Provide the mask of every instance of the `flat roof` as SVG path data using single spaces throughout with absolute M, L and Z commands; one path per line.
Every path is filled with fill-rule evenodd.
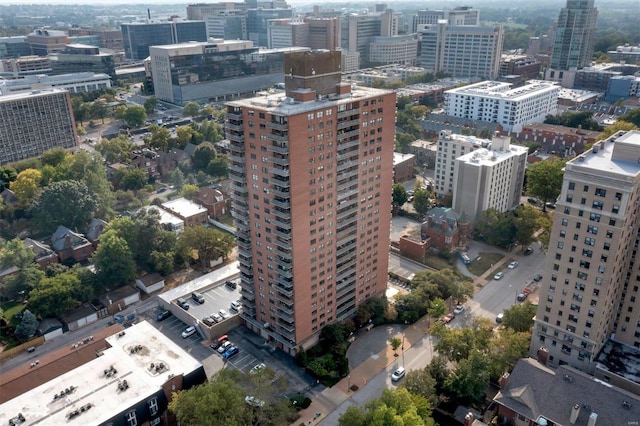
M 624 378 L 635 383 L 640 384 L 640 349 L 609 339 L 605 344 L 595 360 L 598 369 L 612 373 Z
M 27 392 L 5 403 L 0 406 L 0 424 L 8 424 L 10 420 L 20 413 L 26 418 L 25 425 L 39 424 L 59 425 L 68 423 L 67 414 L 90 403 L 92 408 L 79 414 L 78 424 L 86 425 L 103 424 L 125 408 L 132 407 L 159 391 L 168 380 L 170 375 L 186 375 L 201 367 L 200 363 L 179 346 L 147 322 L 143 321 L 105 339 L 109 346 L 102 351 L 102 355 Z M 118 389 L 118 384 L 126 380 L 129 387 L 123 391 Z M 56 398 L 64 389 L 73 389 L 70 393 Z M 114 373 L 105 375 L 106 370 Z M 132 353 L 132 348 L 139 348 Z
M 226 105 L 247 108 L 256 107 L 274 114 L 286 116 L 294 115 L 316 110 L 338 104 L 351 103 L 359 98 L 368 98 L 393 93 L 393 91 L 381 89 L 360 86 L 351 82 L 351 93 L 347 93 L 343 95 L 332 95 L 311 101 L 301 102 L 288 97 L 283 92 L 261 92 L 262 96 L 246 99 L 227 102 Z M 348 81 L 342 81 L 341 84 L 350 84 Z
M 184 221 L 178 217 L 157 206 L 148 206 L 144 209 L 150 210 L 152 209 L 158 211 L 160 215 L 160 219 L 159 220 L 160 224 L 166 224 L 177 225 L 184 224 Z
M 416 157 L 414 154 L 406 154 L 395 152 L 393 154 L 393 166 Z
M 167 303 L 171 303 L 178 298 L 188 295 L 195 291 L 199 291 L 212 284 L 220 281 L 230 279 L 238 274 L 239 274 L 239 262 L 235 261 L 223 267 L 201 276 L 181 285 L 163 292 L 157 296 Z
M 530 80 L 525 85 L 513 88 L 511 83 L 492 81 L 485 81 L 458 88 L 455 88 L 447 91 L 444 93 L 476 96 L 516 101 L 528 98 L 531 94 L 550 91 L 558 91 L 562 88 L 556 83 L 538 80 Z
M 173 200 L 162 203 L 162 207 L 166 208 L 179 215 L 186 218 L 194 216 L 202 213 L 206 213 L 207 209 L 185 198 L 178 198 Z
M 7 102 L 22 99 L 45 96 L 53 94 L 66 93 L 68 90 L 53 88 L 38 90 L 25 91 L 16 93 L 8 93 L 10 94 L 0 96 L 0 102 Z
M 510 145 L 508 151 L 501 151 L 484 148 L 480 148 L 457 158 L 456 160 L 470 165 L 481 166 L 491 166 L 502 162 L 513 156 L 520 155 L 523 153 L 529 151 L 527 147 L 515 145 Z
M 640 131 L 631 131 L 627 132 L 619 132 L 604 141 L 597 142 L 591 150 L 587 151 L 571 160 L 566 164 L 567 170 L 584 168 L 606 173 L 629 177 L 635 177 L 640 175 L 640 135 Z M 633 152 L 637 155 L 629 159 L 616 158 L 613 155 L 617 143 L 621 144 L 620 148 L 623 149 L 622 145 L 626 145 L 629 149 L 624 151 Z

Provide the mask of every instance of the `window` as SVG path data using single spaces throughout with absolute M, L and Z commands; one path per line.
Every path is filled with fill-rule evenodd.
M 126 417 L 127 425 L 130 426 L 137 426 L 137 420 L 136 413 L 134 410 L 127 412 Z
M 606 191 L 605 189 L 597 188 L 595 190 L 595 194 L 596 196 L 605 197 L 606 195 Z
M 159 418 L 157 418 L 150 420 L 149 425 L 151 426 L 155 426 L 160 425 L 161 421 L 161 418 L 157 417 Z
M 158 407 L 157 398 L 154 398 L 148 401 L 148 402 L 150 414 L 151 416 L 155 416 L 158 412 Z
M 569 182 L 568 189 L 570 190 L 574 190 L 575 188 L 575 182 Z

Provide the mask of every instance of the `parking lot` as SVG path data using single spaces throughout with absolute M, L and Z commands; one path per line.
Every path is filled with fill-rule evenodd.
M 189 314 L 200 321 L 223 309 L 232 316 L 238 313 L 230 309 L 232 301 L 236 301 L 241 298 L 239 286 L 234 290 L 222 282 L 214 286 L 201 292 L 205 302 L 201 305 L 189 296 L 191 295 L 186 295 L 185 298 L 190 305 Z

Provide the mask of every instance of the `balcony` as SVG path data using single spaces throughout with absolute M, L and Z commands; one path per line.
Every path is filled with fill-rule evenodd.
M 287 209 L 287 210 L 291 208 L 291 204 L 289 199 L 287 199 L 281 200 L 273 198 L 275 199 L 271 199 L 270 203 L 273 205 L 274 205 L 283 209 Z
M 354 150 L 345 152 L 347 150 L 354 147 L 359 147 L 360 143 L 360 139 L 358 139 L 350 141 L 341 143 L 338 144 L 337 149 L 339 153 L 339 155 L 346 154 L 344 155 L 353 154 L 354 152 L 358 152 L 358 150 Z
M 282 135 L 274 133 L 271 133 L 266 136 L 276 142 L 288 142 L 289 140 L 289 136 L 288 134 L 284 134 Z
M 286 222 L 284 222 L 281 220 L 277 218 L 272 222 L 275 224 L 275 225 L 286 230 L 291 230 L 291 225 L 290 221 Z
M 352 206 L 357 205 L 358 201 L 358 198 L 356 197 L 341 201 L 338 206 L 338 210 L 339 212 L 348 207 Z
M 276 242 L 276 249 L 275 247 L 274 251 L 276 254 L 284 259 L 290 259 L 292 258 L 292 254 L 290 248 L 290 244 L 286 247 L 280 247 Z
M 342 150 L 341 149 L 342 153 L 337 155 L 336 157 L 338 161 L 352 161 L 356 166 L 360 164 L 358 163 L 359 155 L 359 149 L 355 149 L 344 152 L 346 150 Z
M 255 301 L 255 295 L 253 291 L 249 290 L 242 286 L 241 285 L 240 293 L 243 298 L 248 300 L 252 302 Z
M 276 268 L 276 272 L 281 276 L 286 278 L 291 279 L 293 278 L 293 274 L 292 274 L 291 270 L 284 269 L 280 268 Z
M 342 184 L 338 184 L 336 188 L 339 193 L 346 190 L 353 189 L 357 191 L 358 189 L 358 181 L 357 179 L 353 179 Z
M 245 276 L 253 278 L 254 274 L 253 273 L 252 267 L 247 265 L 244 263 L 240 262 L 239 265 L 239 270 L 244 273 Z
M 246 175 L 243 173 L 238 174 L 238 173 L 232 171 L 229 175 L 230 180 L 240 185 L 245 186 L 247 181 L 246 180 Z
M 356 271 L 352 269 L 349 269 L 336 277 L 336 281 L 350 281 L 355 278 Z M 350 278 L 348 277 L 353 276 Z
M 288 130 L 288 123 L 281 123 L 273 121 L 269 122 L 268 121 L 267 126 L 268 128 L 280 131 L 284 131 Z
M 273 167 L 269 167 L 268 169 L 270 173 L 279 176 L 287 178 L 289 178 L 290 174 L 290 172 L 288 168 L 280 169 L 282 168 Z
M 338 163 L 337 168 L 338 173 L 348 170 L 352 168 L 357 171 L 359 164 L 357 161 L 346 161 L 345 162 L 346 158 L 339 158 L 342 156 L 338 155 L 338 161 L 343 161 Z M 349 154 L 354 153 L 355 153 L 355 157 L 357 157 L 359 151 L 355 150 L 354 151 L 350 151 Z M 348 156 L 350 155 L 346 154 L 341 157 L 347 157 L 349 158 L 353 156 Z
M 295 326 L 293 323 L 289 323 L 285 320 L 279 320 L 277 323 L 279 328 L 281 328 L 289 332 L 289 333 L 293 333 L 295 330 Z
M 278 285 L 274 286 L 274 288 L 277 292 L 278 292 L 289 298 L 291 298 L 293 295 L 293 289 Z
M 354 195 L 359 193 L 359 189 L 356 189 L 352 190 L 343 192 L 339 192 L 337 195 L 337 199 L 339 203 L 341 201 L 343 200 L 351 198 Z
M 355 136 L 359 136 L 360 132 L 360 129 L 356 129 L 358 130 L 354 130 L 337 134 L 338 146 L 338 150 L 345 149 L 349 145 L 348 143 L 344 144 L 340 143 L 340 141 L 343 141 Z M 356 146 L 359 142 L 360 141 L 351 141 L 351 143 L 356 142 Z
M 275 164 L 288 167 L 290 164 L 289 158 L 283 158 L 275 157 L 271 156 L 270 158 L 269 156 L 269 161 L 273 162 Z
M 357 263 L 355 258 L 351 258 L 351 259 L 347 261 L 340 264 L 336 265 L 336 271 L 338 275 L 348 270 L 348 269 L 352 269 L 355 265 Z
M 279 186 L 283 188 L 290 188 L 290 184 L 289 179 L 284 179 L 276 177 L 270 177 L 269 179 L 269 183 L 275 185 Z
M 247 194 L 248 192 L 246 185 L 235 183 L 237 182 L 232 181 L 231 185 L 231 189 L 234 191 L 236 191 L 240 194 Z
M 355 108 L 350 110 L 342 111 L 337 113 L 337 118 L 340 119 L 347 117 L 349 117 L 355 115 L 360 114 L 360 110 L 359 108 Z
M 336 126 L 337 130 L 340 130 L 351 127 L 357 127 L 360 125 L 361 121 L 362 120 L 356 119 L 355 120 L 351 120 L 339 121 Z
M 336 256 L 338 257 L 342 257 L 355 255 L 356 251 L 356 247 L 353 243 L 352 244 L 348 244 L 343 247 L 336 250 Z
M 277 219 L 282 220 L 286 222 L 290 222 L 291 217 L 291 213 L 289 209 L 281 209 L 280 207 L 276 207 L 271 210 L 274 215 Z
M 236 240 L 236 244 L 246 250 L 250 250 L 251 248 L 251 243 L 250 241 L 240 237 L 237 237 Z
M 239 165 L 234 163 L 243 163 L 244 161 L 244 157 L 241 157 L 232 155 L 228 155 L 228 159 L 232 162 L 229 166 L 229 170 L 238 174 L 242 174 L 242 176 L 245 172 L 245 169 Z
M 285 155 L 289 154 L 288 144 L 284 143 L 279 144 L 275 143 L 274 143 L 270 145 L 267 145 L 267 149 L 273 152 Z
M 226 116 L 227 120 L 242 121 L 242 114 L 240 111 L 236 112 L 227 111 L 226 114 Z
M 226 131 L 230 130 L 234 131 L 241 132 L 243 131 L 243 127 L 242 123 L 238 124 L 232 123 L 229 121 L 227 121 L 224 127 Z
M 277 305 L 277 309 L 280 310 L 281 310 L 285 313 L 291 316 L 294 315 L 295 312 L 292 306 L 293 306 L 293 302 L 288 302 L 290 303 L 280 303 Z M 290 304 L 291 306 L 288 305 Z
M 229 139 L 232 143 L 235 142 L 244 143 L 244 134 L 240 133 L 238 133 L 226 132 L 225 134 L 228 140 Z
M 271 193 L 275 196 L 286 199 L 289 199 L 290 195 L 290 192 L 288 188 L 286 188 L 280 187 L 276 185 L 271 189 Z
M 285 232 L 275 228 L 276 229 L 272 229 L 272 233 L 283 239 L 289 241 L 287 244 L 290 244 L 290 240 L 291 240 L 292 236 L 291 232 Z
M 291 270 L 292 266 L 292 262 L 290 258 L 286 258 L 276 257 L 274 260 L 276 264 L 278 264 L 280 268 L 287 270 Z
M 231 209 L 231 216 L 239 220 L 246 221 L 244 222 L 248 221 L 248 215 L 246 211 L 240 211 L 235 209 Z

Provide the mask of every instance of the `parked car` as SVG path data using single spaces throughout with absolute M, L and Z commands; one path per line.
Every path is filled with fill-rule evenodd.
M 546 208 L 551 209 L 556 209 L 556 205 L 553 203 L 549 202 L 545 204 Z
M 529 247 L 527 247 L 523 253 L 526 256 L 531 255 L 533 252 L 533 248 Z
M 201 304 L 205 303 L 205 300 L 202 294 L 198 292 L 193 292 L 191 296 L 194 301 L 195 301 L 199 304 Z
M 232 344 L 230 341 L 226 340 L 227 341 L 222 342 L 218 348 L 217 350 L 219 352 L 217 353 L 224 354 L 228 348 L 232 346 Z
M 265 401 L 259 399 L 253 396 L 251 396 L 247 395 L 245 398 L 245 402 L 249 405 L 253 407 L 262 407 L 265 405 Z
M 223 335 L 214 340 L 213 341 L 210 346 L 212 349 L 216 349 L 216 350 L 226 341 L 228 341 L 228 337 L 225 333 L 225 335 Z
M 518 265 L 519 263 L 517 261 L 513 261 L 508 264 L 508 269 L 515 269 Z
M 230 314 L 224 309 L 220 309 L 219 311 L 219 315 L 223 318 L 221 319 L 226 319 L 230 318 Z
M 541 281 L 543 277 L 542 276 L 541 274 L 536 274 L 533 278 L 534 281 L 537 282 Z
M 222 319 L 223 319 L 219 313 L 213 313 L 211 316 L 213 320 L 217 323 L 222 321 Z
M 462 305 L 457 305 L 453 312 L 456 316 L 457 315 L 461 314 L 464 310 L 464 306 Z
M 518 302 L 519 301 L 523 301 L 527 298 L 528 294 L 526 293 L 519 293 L 517 297 Z
M 188 303 L 185 299 L 181 298 L 179 298 L 176 303 L 183 309 L 185 310 L 189 310 L 190 305 Z
M 215 325 L 215 321 L 210 317 L 206 317 L 202 319 L 202 322 L 209 326 L 211 326 Z
M 500 324 L 501 323 L 502 323 L 504 315 L 504 313 L 501 313 L 497 315 L 496 319 L 496 323 Z
M 236 346 L 231 345 L 224 353 L 223 356 L 225 359 L 229 359 L 238 354 L 239 352 L 239 348 Z
M 504 273 L 502 272 L 498 272 L 493 276 L 494 280 L 500 280 L 504 275 Z
M 188 326 L 182 333 L 182 338 L 186 338 L 196 333 L 196 330 L 194 326 Z
M 237 286 L 236 282 L 229 280 L 228 279 L 225 283 L 226 286 L 232 289 L 236 289 L 237 287 Z
M 162 310 L 157 314 L 156 319 L 158 321 L 162 321 L 170 317 L 172 314 L 170 311 L 166 310 Z
M 534 205 L 538 204 L 538 200 L 534 198 L 528 198 L 527 200 L 530 204 L 534 204 Z
M 256 365 L 249 371 L 250 375 L 254 375 L 266 368 L 266 365 L 264 363 L 260 363 Z
M 404 377 L 406 373 L 406 371 L 404 367 L 400 367 L 392 373 L 391 378 L 392 381 L 398 381 Z
M 231 301 L 231 310 L 238 312 L 242 309 L 242 305 L 241 302 L 237 301 L 233 301 L 232 303 Z

